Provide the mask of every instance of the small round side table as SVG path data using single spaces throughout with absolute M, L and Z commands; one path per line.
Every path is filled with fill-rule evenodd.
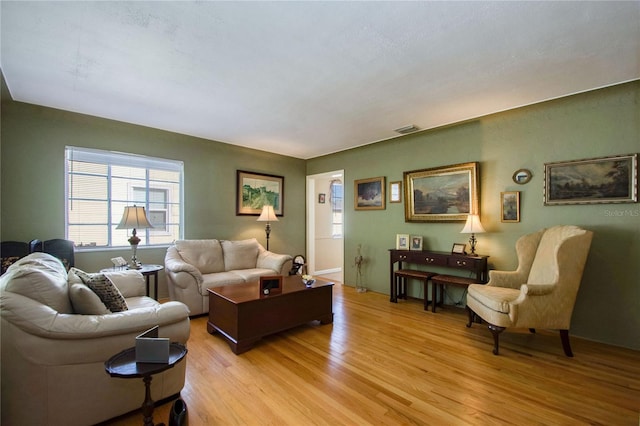
M 135 351 L 135 347 L 129 348 L 115 355 L 105 362 L 105 370 L 111 377 L 126 378 L 142 378 L 145 385 L 145 398 L 142 407 L 145 426 L 153 426 L 153 418 L 154 402 L 151 397 L 150 392 L 150 387 L 152 375 L 160 373 L 170 368 L 172 368 L 186 356 L 187 350 L 185 346 L 176 342 L 171 342 L 169 350 L 169 363 L 140 363 L 136 362 Z M 162 423 L 157 426 L 163 425 Z

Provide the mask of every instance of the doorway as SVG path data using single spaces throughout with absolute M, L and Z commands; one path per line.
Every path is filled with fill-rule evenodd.
M 344 257 L 344 226 L 343 222 L 344 212 L 344 170 L 328 172 L 307 176 L 307 221 L 306 225 L 307 233 L 306 239 L 307 243 L 307 273 L 343 283 Z

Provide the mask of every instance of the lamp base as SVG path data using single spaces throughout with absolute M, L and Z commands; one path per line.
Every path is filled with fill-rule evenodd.
M 132 254 L 131 261 L 129 265 L 129 269 L 133 269 L 137 270 L 142 268 L 142 264 L 138 261 L 137 256 L 137 243 L 135 244 L 131 243 L 132 252 Z M 131 242 L 131 238 L 130 241 Z

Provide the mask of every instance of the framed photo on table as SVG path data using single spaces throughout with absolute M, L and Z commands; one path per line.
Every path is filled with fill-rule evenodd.
M 277 216 L 284 216 L 284 177 L 282 176 L 264 174 L 238 170 L 237 175 L 236 206 L 236 215 L 252 215 L 259 216 L 264 205 L 272 205 Z
M 466 253 L 466 244 L 464 243 L 454 243 L 452 249 L 452 254 L 456 254 L 465 255 Z
M 421 251 L 423 247 L 423 237 L 421 236 L 411 236 L 410 250 L 417 251 Z
M 272 276 L 260 276 L 260 295 L 265 296 L 282 293 L 282 283 L 283 277 L 279 275 L 274 275 Z
M 409 234 L 397 234 L 396 237 L 396 249 L 399 250 L 409 250 L 410 246 L 409 239 Z

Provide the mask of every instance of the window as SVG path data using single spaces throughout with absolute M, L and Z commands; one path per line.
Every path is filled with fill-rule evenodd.
M 133 205 L 144 206 L 149 220 L 154 228 L 138 230 L 137 236 L 141 239 L 140 245 L 150 245 L 169 244 L 183 235 L 182 213 L 183 162 L 129 154 L 73 147 L 66 147 L 66 238 L 72 240 L 80 247 L 112 247 L 128 245 L 127 240 L 131 233 L 131 229 L 115 229 L 122 217 L 124 207 Z
M 334 238 L 342 238 L 343 234 L 343 186 L 341 180 L 332 180 L 330 184 L 330 189 L 332 216 L 332 233 Z

